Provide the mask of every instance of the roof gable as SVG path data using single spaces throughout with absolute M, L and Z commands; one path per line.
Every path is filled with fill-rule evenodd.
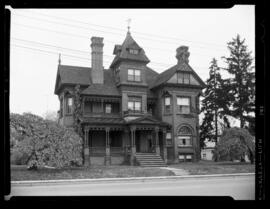
M 147 63 L 151 62 L 150 61 L 147 56 L 146 56 L 144 51 L 136 42 L 132 37 L 129 32 L 128 32 L 124 41 L 122 44 L 123 45 L 115 45 L 114 52 L 112 53 L 116 55 L 110 67 L 113 67 L 117 62 L 121 60 L 126 59 L 143 62 Z M 140 52 L 137 54 L 131 54 L 129 51 L 129 49 L 136 49 Z
M 177 72 L 188 72 L 192 74 L 190 75 L 193 75 L 195 79 L 195 83 L 197 80 L 197 82 L 201 88 L 204 88 L 205 86 L 205 84 L 197 74 L 191 67 L 189 64 L 185 63 L 180 63 L 182 64 L 178 64 L 164 71 L 160 74 L 158 75 L 156 79 L 152 84 L 150 87 L 150 88 L 154 88 L 159 86 L 165 83 L 173 77 L 176 73 Z

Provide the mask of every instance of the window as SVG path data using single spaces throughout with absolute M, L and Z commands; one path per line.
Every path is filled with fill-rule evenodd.
M 178 112 L 182 114 L 189 114 L 190 112 L 190 98 L 186 97 L 177 97 L 177 100 Z
M 177 83 L 184 84 L 190 84 L 190 74 L 188 73 L 178 72 L 177 75 Z
M 91 113 L 92 111 L 92 102 L 88 101 L 85 101 L 84 106 L 84 112 L 87 113 Z
M 68 97 L 66 101 L 67 101 L 67 106 L 66 104 L 67 109 L 66 107 L 66 112 L 67 114 L 71 114 L 72 113 L 72 109 L 73 101 L 71 97 Z
M 139 97 L 129 97 L 128 102 L 128 110 L 130 111 L 137 112 L 141 112 L 142 107 L 141 106 L 141 98 Z
M 129 53 L 132 54 L 138 54 L 139 52 L 139 50 L 135 49 L 129 49 Z
M 205 160 L 206 157 L 206 153 L 203 153 L 202 156 Z
M 141 72 L 140 70 L 132 69 L 128 69 L 128 81 L 137 81 L 137 82 L 141 81 Z
M 105 113 L 111 113 L 112 111 L 112 105 L 110 104 L 106 104 L 105 107 Z
M 178 136 L 178 146 L 182 147 L 185 146 L 191 146 L 191 137 L 189 136 Z
M 185 161 L 185 155 L 179 155 L 179 161 Z
M 172 145 L 172 136 L 171 132 L 167 132 L 166 135 L 166 144 L 168 145 Z
M 178 146 L 181 147 L 188 146 L 192 146 L 192 132 L 190 128 L 186 126 L 182 126 L 179 131 L 178 134 Z
M 192 160 L 192 154 L 179 154 L 178 157 L 179 161 L 183 162 L 187 161 L 185 162 L 191 162 Z
M 167 97 L 169 96 L 165 97 L 165 110 L 164 108 L 165 113 L 170 113 L 171 111 L 171 97 Z

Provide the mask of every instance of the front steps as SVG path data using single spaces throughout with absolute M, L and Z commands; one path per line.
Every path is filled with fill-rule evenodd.
M 167 167 L 167 166 L 164 161 L 161 157 L 162 156 L 155 154 L 157 153 L 136 153 L 135 156 L 136 161 L 138 162 L 140 166 L 147 167 Z

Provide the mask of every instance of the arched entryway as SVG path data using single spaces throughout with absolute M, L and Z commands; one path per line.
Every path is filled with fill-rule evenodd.
M 194 143 L 193 141 L 194 137 L 194 132 L 191 126 L 187 124 L 183 124 L 178 128 L 177 135 L 177 142 L 178 154 L 178 158 L 180 162 L 184 162 L 193 161 L 194 157 Z

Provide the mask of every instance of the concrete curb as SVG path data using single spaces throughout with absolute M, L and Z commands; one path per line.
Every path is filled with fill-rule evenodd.
M 28 181 L 11 181 L 11 185 L 14 186 L 27 186 L 44 185 L 48 185 L 52 184 L 53 185 L 58 184 L 87 183 L 94 183 L 115 182 L 122 182 L 127 181 L 125 182 L 136 181 L 140 181 L 157 180 L 164 179 L 169 180 L 184 179 L 205 178 L 213 178 L 228 177 L 249 176 L 255 175 L 255 173 L 237 173 L 233 174 L 222 174 L 202 175 L 193 175 L 173 176 L 168 176 L 148 177 L 141 177 L 121 178 L 110 178 L 90 179 L 70 179 L 52 180 L 48 180 Z

